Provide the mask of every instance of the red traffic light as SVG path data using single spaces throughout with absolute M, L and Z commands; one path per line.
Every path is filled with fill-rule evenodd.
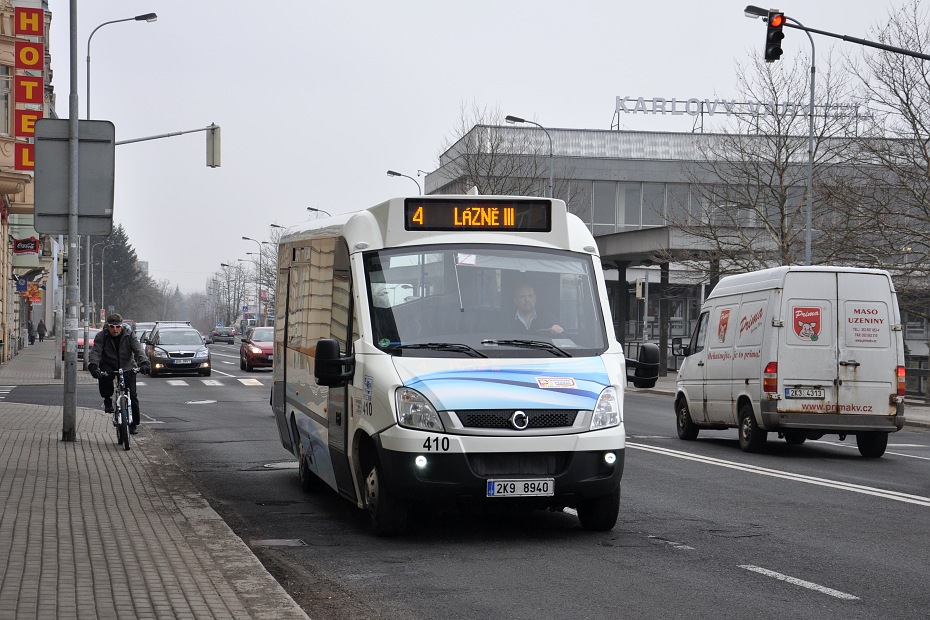
M 785 16 L 781 13 L 776 13 L 771 16 L 769 22 L 769 26 L 775 28 L 782 27 L 785 22 Z

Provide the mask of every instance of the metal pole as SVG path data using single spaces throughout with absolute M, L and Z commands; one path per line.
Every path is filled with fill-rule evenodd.
M 811 59 L 810 80 L 809 123 L 808 149 L 807 189 L 806 212 L 805 255 L 805 265 L 812 265 L 812 223 L 813 191 L 812 187 L 814 148 L 814 117 L 815 85 L 815 46 L 811 33 L 804 29 L 810 41 L 812 53 Z M 786 16 L 786 21 L 791 21 L 805 28 L 798 20 Z
M 80 260 L 77 241 L 79 181 L 79 100 L 77 92 L 78 75 L 77 68 L 77 0 L 70 0 L 69 7 L 70 51 L 69 136 L 69 209 L 68 228 L 69 260 L 73 274 L 79 273 Z M 76 333 L 68 329 L 65 356 L 62 441 L 76 441 Z M 69 276 L 67 290 L 68 308 L 67 327 L 77 327 L 77 309 L 74 304 L 79 295 L 79 289 L 75 278 Z

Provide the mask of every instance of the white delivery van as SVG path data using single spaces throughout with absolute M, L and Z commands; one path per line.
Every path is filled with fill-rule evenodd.
M 826 266 L 792 267 L 774 268 L 722 278 L 704 304 L 689 345 L 683 346 L 680 338 L 673 339 L 673 354 L 685 356 L 678 373 L 675 405 L 678 436 L 686 441 L 695 439 L 701 429 L 739 428 L 740 447 L 749 453 L 761 450 L 770 431 L 794 445 L 829 434 L 855 435 L 860 453 L 866 457 L 880 457 L 886 449 L 888 434 L 902 428 L 905 379 L 903 338 L 895 290 L 889 274 L 881 270 Z

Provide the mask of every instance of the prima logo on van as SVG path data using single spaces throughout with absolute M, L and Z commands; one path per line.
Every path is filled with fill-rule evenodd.
M 730 312 L 730 309 L 722 309 L 721 312 L 719 321 L 718 326 L 718 338 L 721 343 L 725 341 L 727 332 Z
M 818 340 L 821 329 L 821 307 L 795 307 L 792 309 L 794 330 L 799 339 L 814 342 Z

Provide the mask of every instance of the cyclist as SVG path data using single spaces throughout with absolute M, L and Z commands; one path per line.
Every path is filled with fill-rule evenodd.
M 143 374 L 149 374 L 151 367 L 143 348 L 133 332 L 124 326 L 121 314 L 115 313 L 107 317 L 105 330 L 101 330 L 95 337 L 88 359 L 88 369 L 91 375 L 98 380 L 99 393 L 104 399 L 105 411 L 110 413 L 114 412 L 112 398 L 114 387 L 112 375 L 101 377 L 100 371 L 111 373 L 120 368 L 130 370 L 138 365 Z M 139 403 L 137 395 L 135 374 L 130 372 L 124 375 L 126 385 L 129 391 L 133 415 L 133 423 L 130 427 L 130 434 L 137 434 L 137 426 L 141 419 Z

